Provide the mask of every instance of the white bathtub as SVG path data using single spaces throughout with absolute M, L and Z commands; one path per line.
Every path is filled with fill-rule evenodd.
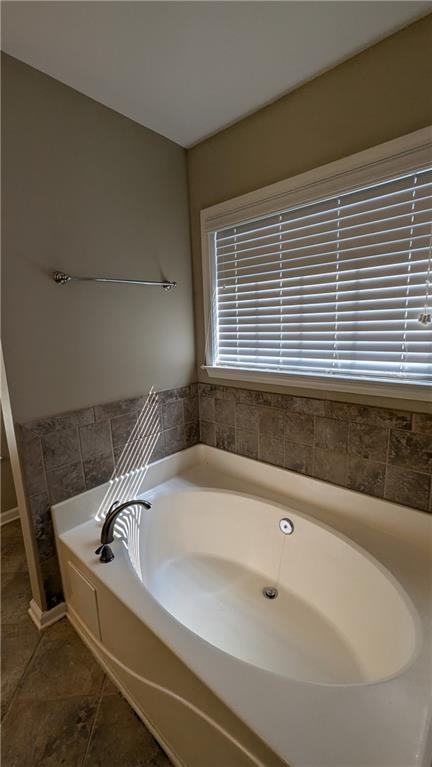
M 114 562 L 103 565 L 94 554 L 101 527 L 94 520 L 104 491 L 99 488 L 56 506 L 53 512 L 70 619 L 178 764 L 223 767 L 289 764 L 296 767 L 427 767 L 430 758 L 426 746 L 430 724 L 431 654 L 430 633 L 431 517 L 201 445 L 153 465 L 137 493 L 153 502 L 150 512 L 138 506 L 121 515 L 117 528 Z M 171 725 L 187 712 L 183 727 L 205 734 L 194 750 Z M 156 660 L 159 651 L 141 626 L 176 658 Z M 193 676 L 181 686 L 176 677 L 185 673 L 174 664 L 180 662 Z M 293 525 L 293 533 L 285 536 L 279 525 L 287 517 Z M 168 701 L 176 700 L 177 712 L 164 717 Z M 268 587 L 277 589 L 277 597 L 269 600 L 262 591 Z M 171 664 L 173 682 L 157 668 Z M 151 709 L 157 695 L 165 695 L 165 703 Z M 214 699 L 208 703 L 196 679 Z M 152 645 L 144 660 L 142 648 L 147 641 Z M 155 663 L 147 662 L 150 651 Z

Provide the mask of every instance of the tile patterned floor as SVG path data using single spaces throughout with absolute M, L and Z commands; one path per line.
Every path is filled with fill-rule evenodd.
M 170 761 L 122 696 L 108 679 L 65 618 L 40 634 L 26 615 L 30 598 L 30 589 L 19 521 L 4 526 L 1 531 L 2 578 L 1 589 L 2 615 L 2 666 L 1 689 L 2 743 L 1 767 L 103 767 L 114 762 L 119 767 L 170 767 Z

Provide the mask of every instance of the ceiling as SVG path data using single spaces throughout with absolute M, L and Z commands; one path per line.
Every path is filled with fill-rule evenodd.
M 432 9 L 432 2 L 399 1 L 369 2 L 271 2 L 151 2 L 120 0 L 114 2 L 22 1 L 2 2 L 2 49 L 21 60 L 147 127 L 184 146 L 189 146 L 232 123 L 407 24 Z

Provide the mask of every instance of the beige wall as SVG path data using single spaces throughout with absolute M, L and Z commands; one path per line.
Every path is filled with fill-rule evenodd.
M 3 340 L 14 418 L 19 421 L 140 394 L 152 386 L 169 388 L 195 380 L 192 294 L 185 152 L 182 148 L 7 55 L 2 57 L 3 240 L 2 245 L 3 308 Z M 77 274 L 177 280 L 178 288 L 168 294 L 157 288 L 94 284 L 73 284 L 58 288 L 50 278 L 54 268 Z
M 360 151 L 432 124 L 432 14 L 317 78 L 249 117 L 188 150 L 188 166 L 193 258 L 198 366 L 204 362 L 202 286 L 199 213 L 201 209 Z M 319 396 L 378 404 L 378 398 L 330 393 L 320 390 Z M 408 403 L 398 400 L 381 400 L 397 407 L 405 407 Z M 314 397 L 313 391 L 292 388 L 292 392 Z M 278 387 L 259 386 L 251 383 L 250 388 L 282 390 Z M 211 380 L 198 367 L 201 381 Z M 425 409 L 420 404 L 410 403 L 414 409 Z

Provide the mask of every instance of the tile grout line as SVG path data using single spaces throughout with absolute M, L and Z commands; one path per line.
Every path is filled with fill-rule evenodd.
M 110 443 L 111 455 L 113 463 L 113 472 L 115 475 L 116 471 L 116 462 L 115 458 L 114 445 L 112 429 L 112 419 L 111 418 L 107 421 L 108 425 L 109 441 Z
M 39 632 L 39 636 L 34 648 L 18 680 L 13 693 L 11 697 L 10 702 L 6 710 L 2 719 L 2 722 L 4 722 L 9 714 L 17 696 L 22 686 L 24 679 L 36 653 L 42 641 L 43 637 L 43 633 Z M 27 619 L 31 621 L 30 617 Z M 13 625 L 12 623 L 7 625 Z
M 47 496 L 48 496 L 48 500 L 51 504 L 51 499 L 50 488 L 49 488 L 46 463 L 44 453 L 42 436 L 38 435 L 39 442 L 39 446 L 41 458 L 41 462 L 43 471 L 43 476 L 45 484 Z
M 316 438 L 317 434 L 316 423 L 316 418 L 317 418 L 316 414 L 313 414 L 313 431 L 312 454 L 312 477 L 316 477 Z
M 88 489 L 87 485 L 87 481 L 86 474 L 84 466 L 84 461 L 82 451 L 80 429 L 79 425 L 77 423 L 76 428 L 76 433 L 78 445 L 79 457 L 79 462 L 81 466 L 81 472 L 85 490 Z
M 391 430 L 392 432 L 391 425 L 388 430 L 387 441 L 386 455 L 385 466 L 385 476 L 384 483 L 383 498 L 387 500 L 387 488 L 388 472 L 389 464 L 390 448 Z
M 81 767 L 85 767 L 85 763 L 90 750 L 90 747 L 93 736 L 95 730 L 97 718 L 99 713 L 106 684 L 107 679 L 107 675 L 104 674 L 98 701 L 96 707 L 91 726 L 86 746 L 80 766 Z

